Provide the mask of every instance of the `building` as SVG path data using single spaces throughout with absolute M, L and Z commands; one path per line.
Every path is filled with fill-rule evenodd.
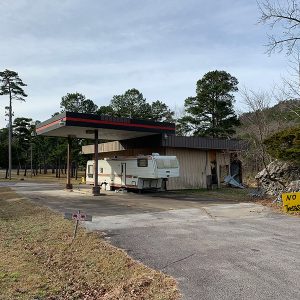
M 236 164 L 237 158 L 236 154 L 245 149 L 246 145 L 244 141 L 233 139 L 226 139 L 202 137 L 190 137 L 162 134 L 117 141 L 100 143 L 98 147 L 99 151 L 99 160 L 106 157 L 123 156 L 149 155 L 153 153 L 158 153 L 161 155 L 173 155 L 177 156 L 180 166 L 180 177 L 176 178 L 170 178 L 166 185 L 166 190 L 185 189 L 194 189 L 210 187 L 214 185 L 220 187 L 223 181 L 225 176 L 229 175 L 232 163 L 240 166 L 241 164 Z M 94 145 L 82 146 L 82 154 L 94 154 Z M 241 181 L 242 173 L 240 167 L 238 177 Z

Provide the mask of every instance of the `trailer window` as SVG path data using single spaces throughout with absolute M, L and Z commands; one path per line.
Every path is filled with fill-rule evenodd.
M 93 174 L 94 166 L 92 165 L 88 165 L 87 173 L 87 177 L 89 178 L 93 178 Z
M 88 165 L 88 174 L 93 174 L 93 172 L 94 166 L 92 165 Z
M 163 169 L 178 168 L 178 161 L 175 159 L 159 159 L 157 160 L 156 161 L 158 170 L 159 169 Z
M 148 159 L 146 158 L 139 158 L 138 160 L 137 158 L 137 163 L 138 167 L 148 167 Z

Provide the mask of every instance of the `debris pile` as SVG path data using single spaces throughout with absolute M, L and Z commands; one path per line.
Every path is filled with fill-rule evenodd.
M 266 194 L 273 195 L 277 195 L 282 192 L 291 192 L 300 191 L 300 166 L 293 165 L 289 163 L 276 160 L 268 164 L 267 168 L 258 173 L 255 177 L 257 180 L 260 186 L 265 192 Z

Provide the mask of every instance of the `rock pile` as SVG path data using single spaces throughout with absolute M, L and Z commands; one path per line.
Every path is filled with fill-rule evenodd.
M 276 160 L 268 164 L 267 168 L 258 173 L 255 178 L 257 179 L 262 189 L 264 189 L 267 194 L 272 195 L 277 195 L 284 191 L 289 191 L 291 192 L 300 191 L 300 166 L 293 165 L 289 163 Z

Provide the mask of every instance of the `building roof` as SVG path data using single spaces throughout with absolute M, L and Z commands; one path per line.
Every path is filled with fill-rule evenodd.
M 241 140 L 233 139 L 210 138 L 206 137 L 192 137 L 169 135 L 159 135 L 137 138 L 120 141 L 111 142 L 103 143 L 99 144 L 99 152 L 105 152 L 105 153 L 117 151 L 123 151 L 128 149 L 141 148 L 157 148 L 162 147 L 177 148 L 198 149 L 209 150 L 207 149 L 216 150 L 223 150 L 238 151 L 247 149 L 248 145 L 247 142 Z M 82 147 L 82 154 L 90 154 L 94 153 L 94 145 L 87 145 Z
M 236 139 L 212 138 L 208 137 L 188 136 L 173 136 L 169 135 L 171 136 L 166 136 L 166 138 L 162 138 L 161 146 L 165 147 L 182 148 L 207 149 L 224 150 L 243 150 L 247 148 L 247 144 L 245 141 Z

